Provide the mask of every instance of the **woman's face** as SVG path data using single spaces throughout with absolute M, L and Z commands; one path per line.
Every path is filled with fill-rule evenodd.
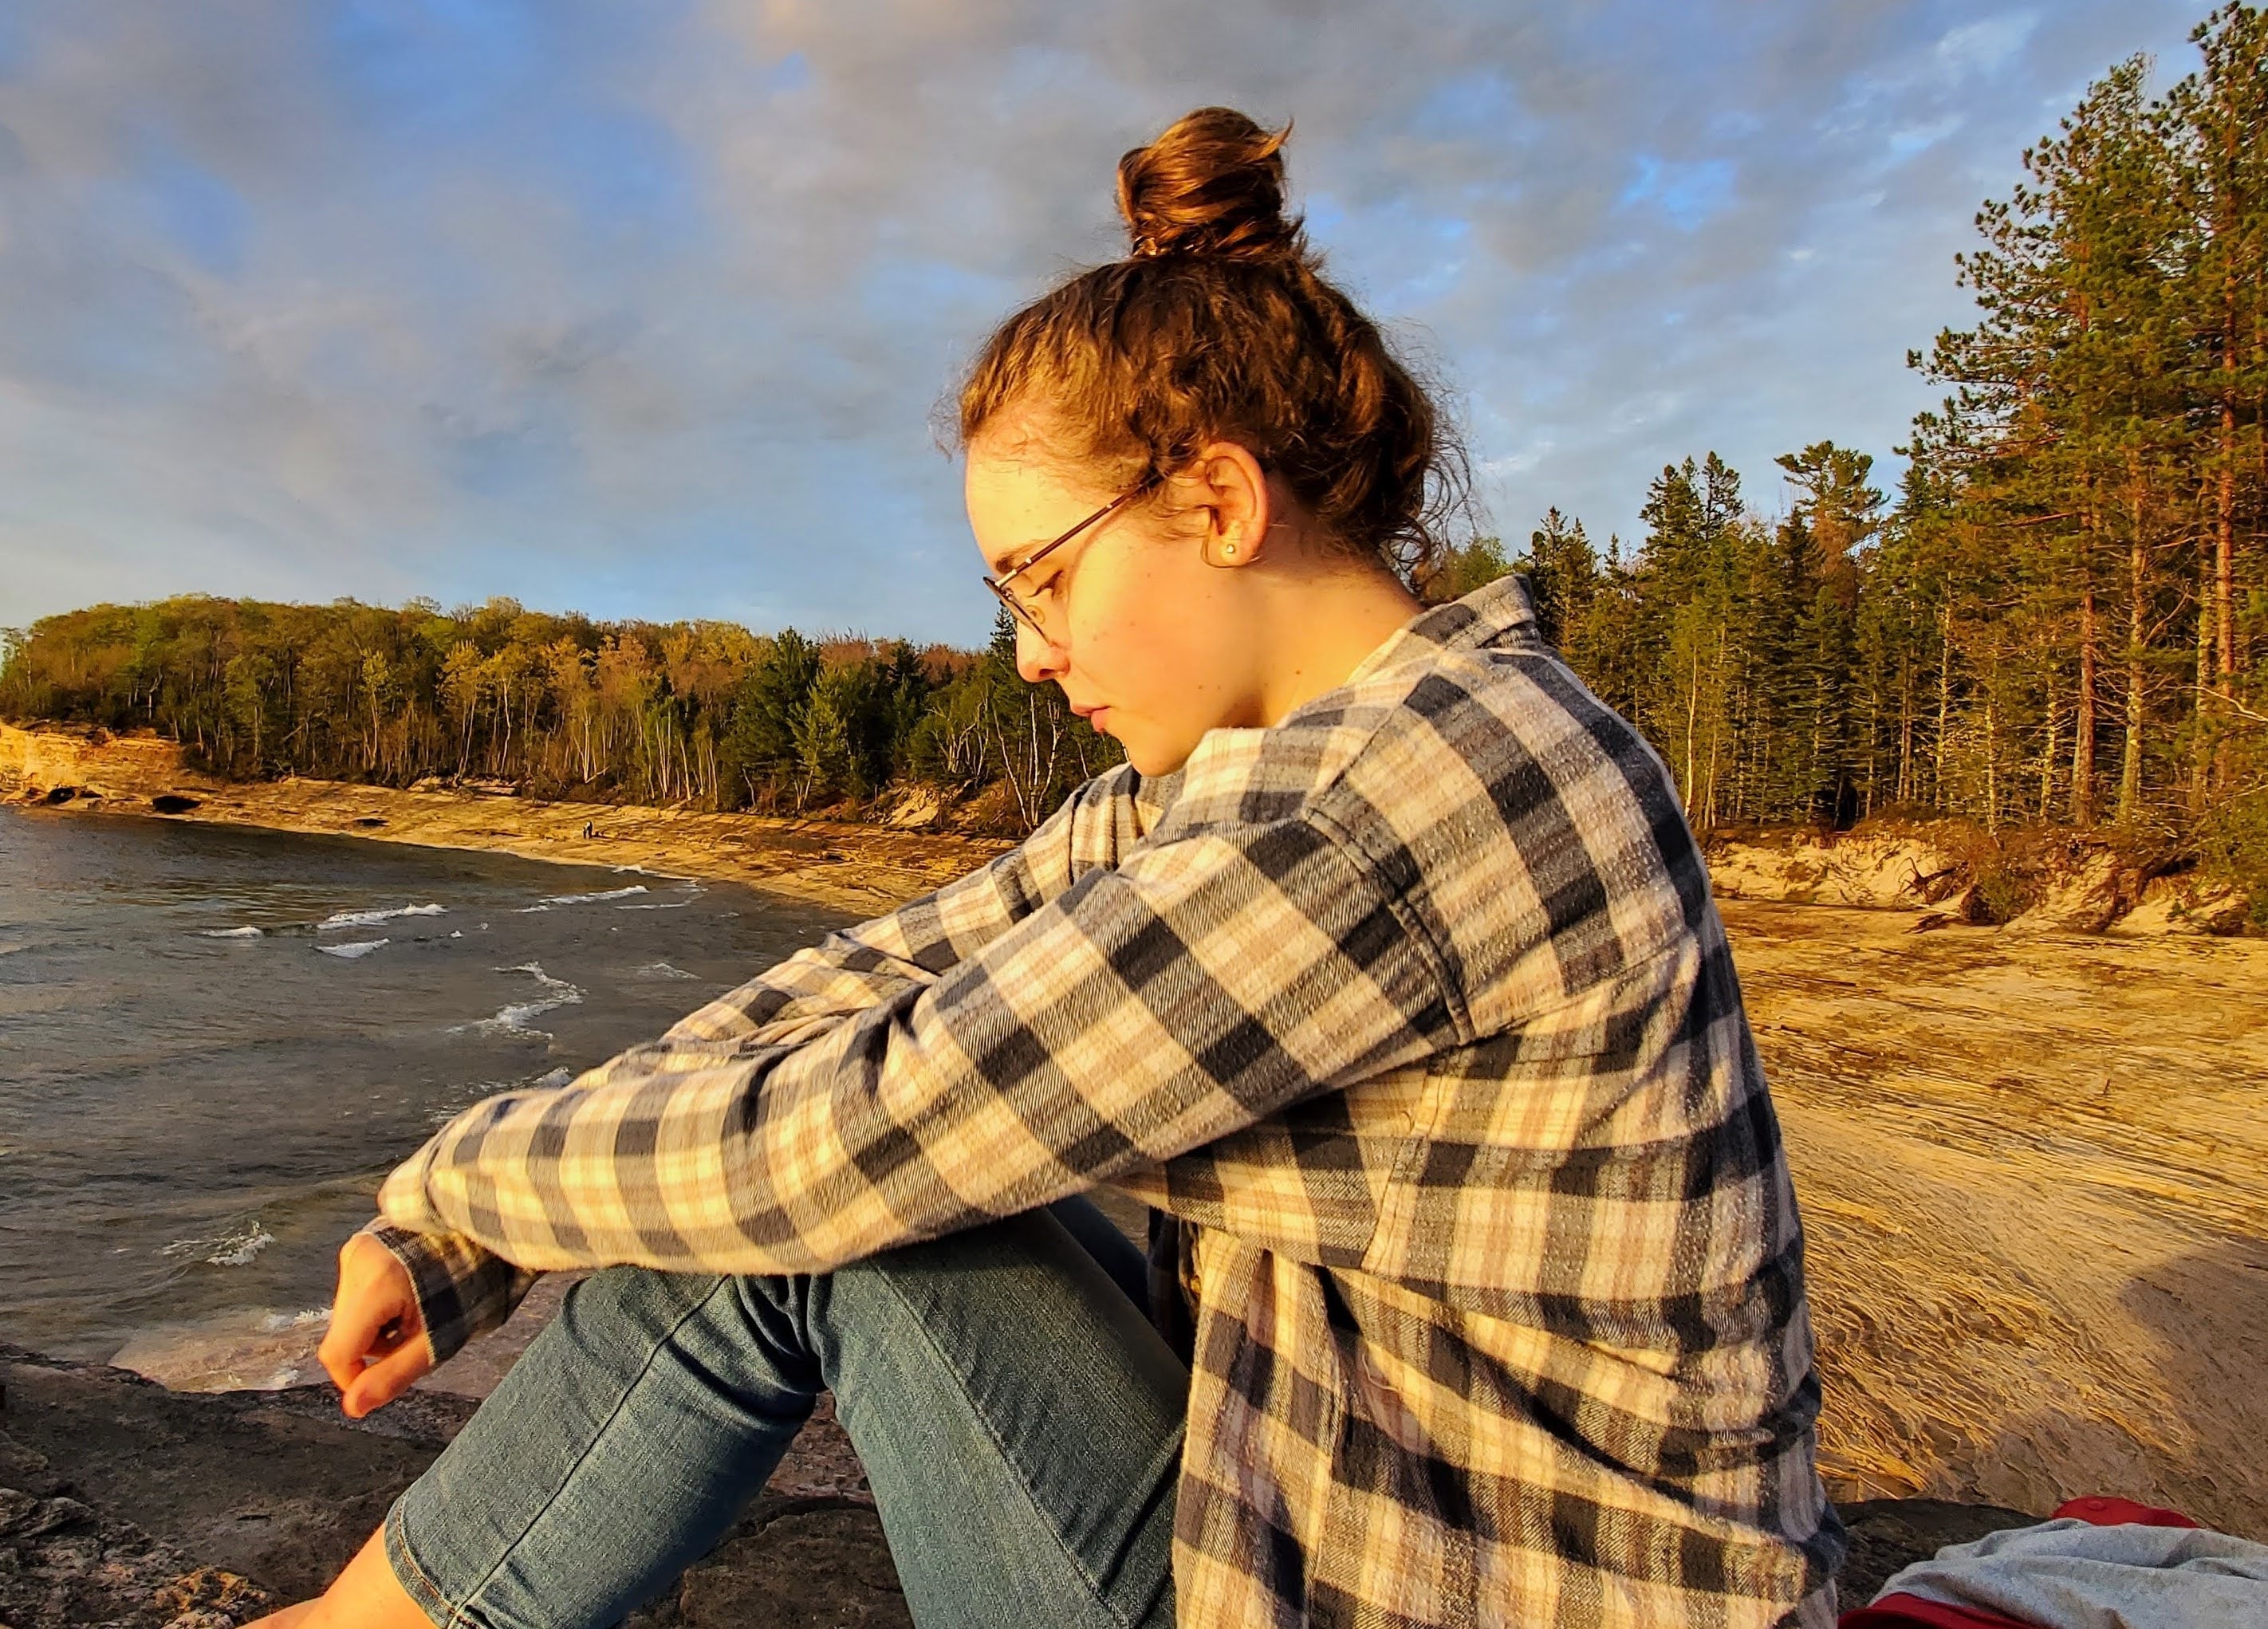
M 1208 729 L 1262 724 L 1258 655 L 1238 625 L 1250 626 L 1240 572 L 1208 559 L 1221 545 L 1205 528 L 1205 515 L 1160 515 L 1158 502 L 1140 498 L 1054 551 L 1009 584 L 1047 628 L 1045 638 L 1018 620 L 1018 671 L 1030 682 L 1054 682 L 1095 729 L 1119 740 L 1138 770 L 1158 775 L 1179 768 Z M 970 523 L 989 571 L 1003 577 L 1039 549 L 1121 494 L 1093 475 L 1066 468 L 1004 436 L 989 436 L 971 444 L 964 485 Z

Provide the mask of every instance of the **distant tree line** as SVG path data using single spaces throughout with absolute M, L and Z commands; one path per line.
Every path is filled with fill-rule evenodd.
M 1666 467 L 1646 491 L 1641 539 L 1595 548 L 1580 522 L 1551 510 L 1516 557 L 1491 537 L 1454 548 L 1415 584 L 1431 600 L 1454 597 L 1515 566 L 1529 575 L 1545 630 L 1600 695 L 1642 727 L 1674 771 L 1697 827 L 1794 821 L 1837 827 L 1885 812 L 2099 828 L 2184 844 L 2268 882 L 2268 16 L 2233 4 L 2197 28 L 2202 67 L 2154 100 L 2142 58 L 2116 66 L 2023 160 L 2027 181 L 1977 216 L 1981 245 L 1958 262 L 1979 316 L 1909 360 L 1949 394 L 1914 422 L 1895 500 L 1874 484 L 1871 456 L 1823 440 L 1778 458 L 1787 499 L 1767 517 L 1716 453 Z M 866 799 L 899 779 L 996 796 L 1006 824 L 1032 824 L 1070 785 L 1117 760 L 1116 748 L 1070 717 L 1054 689 L 1022 684 L 1005 625 L 984 652 L 752 633 L 724 623 L 606 624 L 526 612 L 506 601 L 459 613 L 184 600 L 50 617 L 16 639 L 0 677 L 0 711 L 162 728 L 233 774 L 505 777 L 534 791 L 794 809 Z
M 449 612 L 427 601 L 393 609 L 343 601 L 320 607 L 186 596 L 136 607 L 104 606 L 46 618 L 11 641 L 0 677 L 0 715 L 158 731 L 182 741 L 202 765 L 249 779 L 289 773 L 409 785 L 428 778 L 507 781 L 536 795 L 792 812 L 868 803 L 894 784 L 924 782 L 958 798 L 993 794 L 1001 824 L 1028 829 L 1072 786 L 1120 758 L 1117 746 L 1071 716 L 1055 688 L 1027 685 L 1015 672 L 1012 634 L 1003 625 L 981 652 L 846 637 L 814 641 L 792 630 L 761 637 L 729 623 L 609 623 L 526 610 L 508 599 Z

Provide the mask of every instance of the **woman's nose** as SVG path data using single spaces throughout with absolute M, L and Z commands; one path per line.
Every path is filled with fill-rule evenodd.
M 1020 619 L 1017 627 L 1016 663 L 1018 673 L 1027 683 L 1037 684 L 1060 678 L 1068 667 L 1067 655 L 1061 645 L 1050 637 L 1041 634 Z

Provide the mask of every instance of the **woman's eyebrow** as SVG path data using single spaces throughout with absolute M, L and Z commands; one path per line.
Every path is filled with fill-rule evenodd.
M 1007 557 L 999 571 L 1000 576 L 1005 577 L 1025 569 L 1037 555 L 1044 551 L 1054 539 L 1035 539 L 1031 542 L 1025 549 Z

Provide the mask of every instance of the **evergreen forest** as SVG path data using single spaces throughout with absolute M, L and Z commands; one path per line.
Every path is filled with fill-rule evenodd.
M 1665 466 L 1646 492 L 1641 537 L 1595 546 L 1580 520 L 1550 510 L 1521 549 L 1484 536 L 1453 549 L 1415 585 L 1430 599 L 1454 598 L 1510 568 L 1528 573 L 1548 634 L 1602 698 L 1640 725 L 1676 777 L 1696 828 L 1951 815 L 1981 824 L 2095 828 L 2182 849 L 2268 883 L 2268 11 L 2230 4 L 2197 27 L 2194 70 L 2157 93 L 2146 58 L 2117 63 L 2023 159 L 2021 184 L 1984 205 L 1954 273 L 1976 300 L 1973 327 L 1945 330 L 1908 358 L 1944 395 L 1913 421 L 1893 492 L 1868 453 L 1822 441 L 1781 455 L 1770 507 L 1713 452 Z M 57 615 L 7 637 L 0 716 L 163 731 L 232 775 L 499 780 L 537 794 L 851 813 L 907 782 L 987 800 L 1001 826 L 1026 829 L 1118 751 L 1017 674 L 1006 625 L 978 652 L 694 623 L 613 623 L 526 610 L 507 600 L 454 611 L 183 598 Z

